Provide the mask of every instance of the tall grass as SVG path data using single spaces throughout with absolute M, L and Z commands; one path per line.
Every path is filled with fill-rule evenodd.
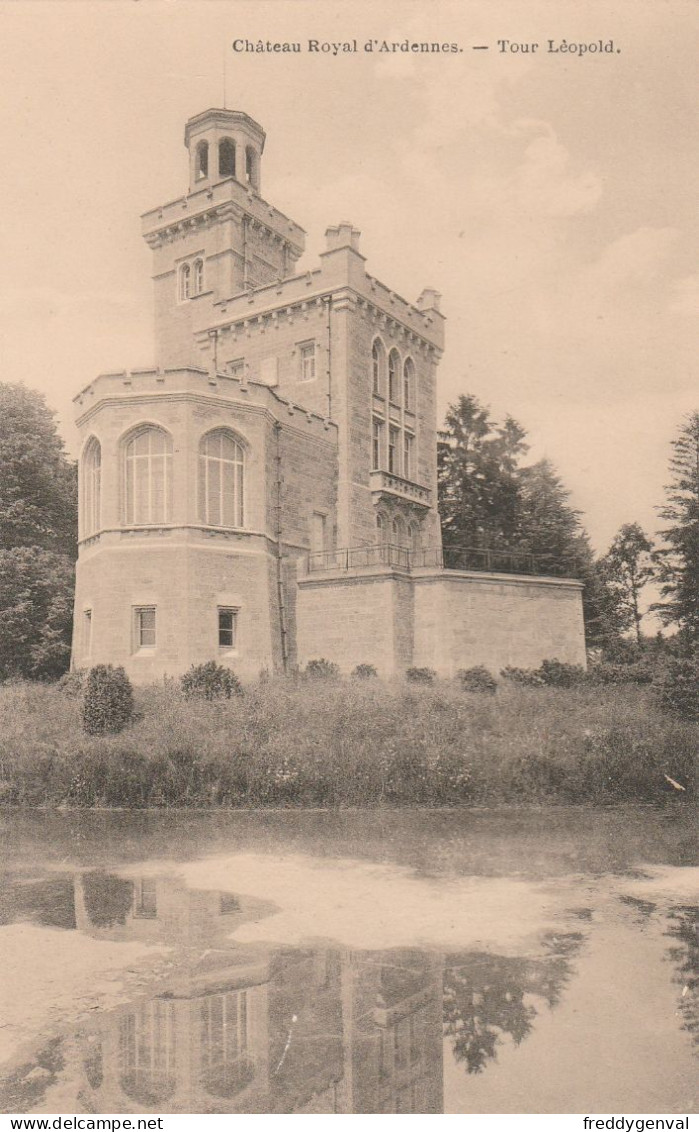
M 137 692 L 137 721 L 119 735 L 85 736 L 80 723 L 80 702 L 54 686 L 23 684 L 0 687 L 0 802 L 19 805 L 170 807 L 433 805 L 514 803 L 656 801 L 669 792 L 686 799 L 694 795 L 698 726 L 659 714 L 644 687 L 531 688 L 502 684 L 494 697 L 465 692 L 454 681 L 422 686 L 377 681 L 312 681 L 274 680 L 247 688 L 243 697 L 211 702 L 183 699 L 176 686 L 150 687 Z M 683 794 L 668 782 L 668 777 L 686 788 Z

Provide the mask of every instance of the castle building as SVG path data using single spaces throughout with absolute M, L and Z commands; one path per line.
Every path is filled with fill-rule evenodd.
M 323 656 L 347 670 L 370 663 L 384 676 L 416 664 L 447 674 L 471 665 L 533 665 L 548 657 L 585 663 L 580 582 L 501 570 L 497 561 L 463 561 L 460 569 L 444 569 L 437 504 L 436 371 L 445 340 L 439 293 L 429 287 L 411 304 L 367 272 L 357 230 L 347 222 L 328 228 L 319 267 L 297 274 L 305 232 L 260 195 L 265 133 L 245 112 L 210 109 L 188 120 L 185 131 L 190 183 L 186 194 L 143 215 L 143 235 L 153 253 L 156 365 L 151 369 L 101 374 L 76 397 L 80 452 L 80 540 L 77 566 L 73 664 L 80 668 L 103 662 L 123 665 L 134 682 L 148 682 L 215 658 L 248 679 L 264 669 L 278 673 Z

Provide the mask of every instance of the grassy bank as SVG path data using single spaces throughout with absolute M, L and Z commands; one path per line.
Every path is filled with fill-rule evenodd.
M 175 687 L 150 687 L 137 694 L 139 720 L 117 736 L 86 737 L 81 728 L 80 701 L 56 687 L 26 684 L 0 687 L 0 802 L 17 805 L 238 807 L 276 805 L 437 805 L 536 802 L 654 802 L 671 793 L 684 800 L 693 797 L 699 727 L 658 713 L 646 688 L 529 688 L 503 683 L 495 696 L 464 692 L 448 681 L 429 688 L 374 680 L 297 682 L 280 680 L 248 688 L 244 696 L 216 702 L 183 701 Z M 687 788 L 679 793 L 667 782 L 666 775 Z

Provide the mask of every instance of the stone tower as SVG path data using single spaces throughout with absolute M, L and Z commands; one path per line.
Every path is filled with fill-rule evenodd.
M 264 131 L 247 113 L 210 109 L 188 120 L 185 130 L 189 179 L 186 194 L 143 215 L 143 234 L 153 253 L 156 359 L 154 368 L 101 374 L 75 398 L 81 436 L 79 557 L 77 562 L 73 662 L 79 668 L 101 663 L 122 664 L 136 683 L 155 680 L 212 659 L 252 678 L 262 669 L 284 671 L 322 655 L 346 668 L 371 663 L 383 674 L 422 664 L 447 672 L 469 664 L 529 664 L 549 656 L 580 662 L 584 657 L 579 583 L 443 569 L 437 494 L 436 370 L 445 337 L 438 292 L 427 287 L 412 304 L 367 272 L 358 231 L 347 221 L 328 227 L 319 266 L 300 274 L 295 266 L 304 248 L 304 230 L 260 196 Z

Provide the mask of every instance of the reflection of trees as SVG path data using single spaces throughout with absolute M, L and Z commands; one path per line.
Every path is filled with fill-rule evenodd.
M 3 1112 L 28 1112 L 42 1100 L 49 1086 L 53 1085 L 65 1065 L 64 1038 L 53 1038 L 43 1045 L 31 1060 L 14 1069 L 2 1082 L 0 1088 L 0 1105 Z
M 446 957 L 444 976 L 443 1019 L 444 1033 L 452 1038 L 455 1058 L 466 1063 L 467 1073 L 479 1073 L 496 1054 L 497 1046 L 503 1036 L 509 1036 L 517 1046 L 529 1035 L 537 1012 L 535 1006 L 525 1000 L 525 996 L 537 996 L 553 1008 L 559 1000 L 561 991 L 571 974 L 570 958 L 579 948 L 583 938 L 580 933 L 570 933 L 563 935 L 549 935 L 545 941 L 546 957 L 537 959 L 513 958 L 483 953 L 466 953 Z
M 672 922 L 667 934 L 679 942 L 679 946 L 669 948 L 669 956 L 676 965 L 674 980 L 683 987 L 683 993 L 679 1003 L 683 1021 L 683 1028 L 690 1033 L 695 1044 L 699 1044 L 699 908 L 692 906 L 679 906 L 671 912 L 669 918 Z
M 83 874 L 82 885 L 85 907 L 91 923 L 94 927 L 111 927 L 117 924 L 124 924 L 127 915 L 131 910 L 133 902 L 133 883 L 102 871 L 97 870 Z

